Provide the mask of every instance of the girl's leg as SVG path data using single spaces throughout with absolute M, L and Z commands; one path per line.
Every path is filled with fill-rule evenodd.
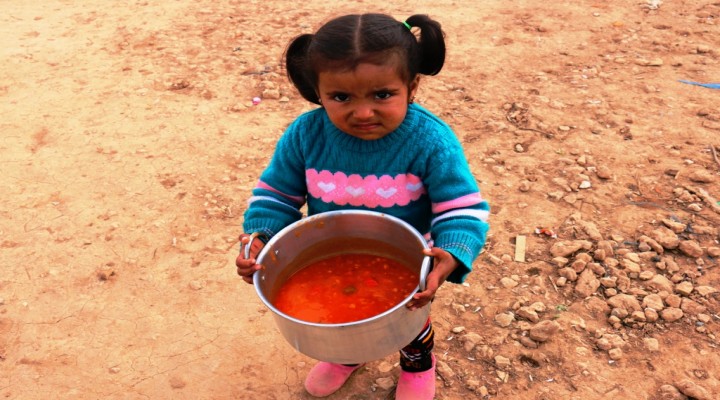
M 417 337 L 408 345 L 400 350 L 400 358 L 401 372 L 396 391 L 396 400 L 433 400 L 435 393 L 435 358 L 432 352 L 434 345 L 434 331 L 429 317 L 425 326 Z
M 431 354 L 434 346 L 434 332 L 430 318 L 428 318 L 427 322 L 418 336 L 409 344 L 400 351 L 400 364 L 403 371 L 410 372 L 419 372 L 429 370 L 432 366 Z

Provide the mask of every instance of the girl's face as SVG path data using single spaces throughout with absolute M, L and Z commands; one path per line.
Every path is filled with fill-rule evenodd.
M 381 138 L 392 132 L 401 124 L 405 117 L 410 99 L 414 96 L 418 86 L 419 78 L 414 79 L 409 85 L 400 78 L 395 65 L 377 65 L 365 63 L 358 65 L 354 70 L 340 71 L 328 71 L 320 72 L 318 76 L 318 87 L 319 97 L 330 119 L 337 128 L 350 135 L 365 140 L 373 140 Z

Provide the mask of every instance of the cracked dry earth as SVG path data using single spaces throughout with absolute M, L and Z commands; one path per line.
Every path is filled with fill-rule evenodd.
M 440 75 L 422 80 L 418 101 L 448 121 L 462 141 L 481 188 L 492 205 L 491 235 L 466 285 L 444 284 L 431 308 L 437 331 L 438 399 L 720 399 L 718 230 L 720 226 L 720 116 L 717 90 L 678 81 L 707 83 L 720 81 L 720 4 L 716 1 L 396 1 L 308 2 L 237 0 L 171 2 L 50 0 L 41 2 L 3 2 L 0 77 L 0 192 L 0 398 L 18 399 L 307 399 L 301 384 L 313 362 L 287 345 L 253 290 L 236 276 L 233 265 L 245 202 L 284 127 L 298 114 L 311 108 L 290 87 L 279 64 L 282 51 L 292 36 L 316 29 L 325 19 L 339 14 L 378 11 L 401 18 L 425 12 L 442 21 L 449 43 L 448 61 Z M 333 399 L 391 399 L 398 373 L 395 355 L 365 365 Z

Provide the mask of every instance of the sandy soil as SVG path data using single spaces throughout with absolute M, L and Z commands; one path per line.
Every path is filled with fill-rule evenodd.
M 284 127 L 301 112 L 312 108 L 292 90 L 279 64 L 284 45 L 296 34 L 312 31 L 330 16 L 353 12 L 382 11 L 400 18 L 425 12 L 442 21 L 449 43 L 449 59 L 441 75 L 423 80 L 417 100 L 454 126 L 483 191 L 493 208 L 491 237 L 466 286 L 445 284 L 433 306 L 439 361 L 437 399 L 648 399 L 720 399 L 718 232 L 720 224 L 720 165 L 711 148 L 720 149 L 719 91 L 678 81 L 719 82 L 720 4 L 716 1 L 405 1 L 293 2 L 285 0 L 150 1 L 50 0 L 38 2 L 2 1 L 0 63 L 0 191 L 0 398 L 18 399 L 306 399 L 301 383 L 313 362 L 287 345 L 253 290 L 236 276 L 233 265 L 245 202 Z M 391 399 L 398 368 L 393 356 L 366 365 L 333 399 Z

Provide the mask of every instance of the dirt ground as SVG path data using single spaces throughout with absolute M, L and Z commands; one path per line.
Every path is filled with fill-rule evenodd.
M 439 76 L 424 78 L 416 100 L 445 119 L 460 137 L 482 190 L 492 205 L 491 235 L 466 284 L 442 286 L 432 310 L 437 333 L 438 399 L 720 399 L 718 228 L 720 224 L 720 118 L 718 90 L 678 82 L 720 82 L 720 3 L 712 0 L 624 1 L 340 1 L 295 3 L 287 0 L 152 1 L 54 0 L 27 2 L 4 0 L 0 20 L 0 168 L 0 398 L 13 399 L 307 399 L 301 383 L 314 362 L 287 344 L 252 288 L 237 277 L 233 265 L 245 202 L 283 129 L 300 113 L 311 108 L 286 81 L 280 62 L 284 47 L 294 35 L 314 30 L 328 18 L 344 13 L 386 12 L 400 19 L 423 12 L 441 20 L 449 41 L 448 61 Z M 333 399 L 392 399 L 398 369 L 395 355 L 363 367 Z

